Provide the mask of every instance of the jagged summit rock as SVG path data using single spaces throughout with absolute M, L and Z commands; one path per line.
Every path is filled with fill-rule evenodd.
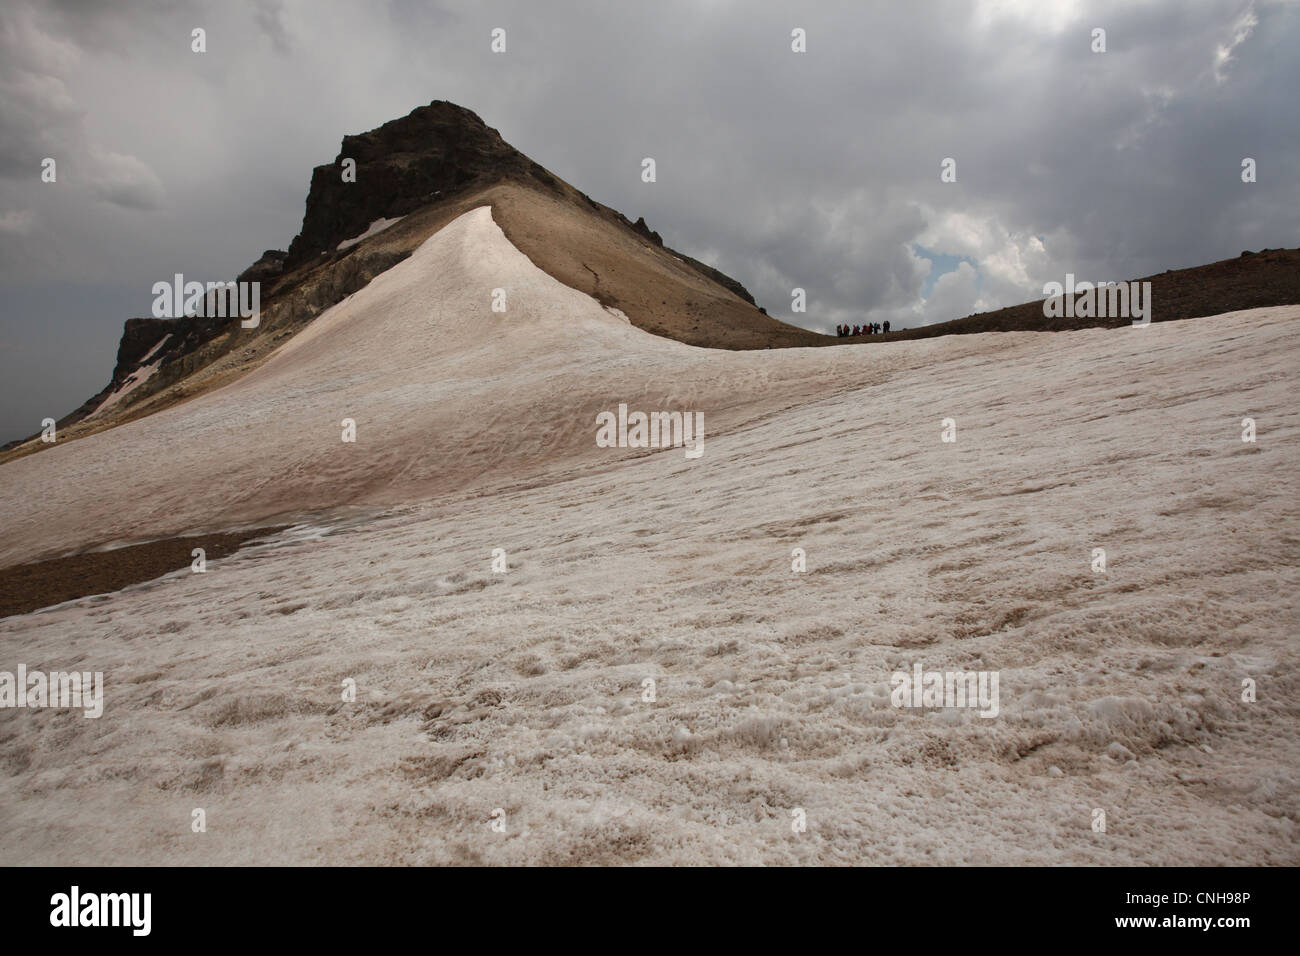
M 549 188 L 557 185 L 552 175 L 507 143 L 473 111 L 446 101 L 435 101 L 368 132 L 344 137 L 335 162 L 314 168 L 301 231 L 289 247 L 287 264 L 291 269 L 337 248 L 338 244 L 364 232 L 375 220 L 400 218 L 450 192 L 477 183 L 488 184 L 512 177 L 531 178 Z M 351 158 L 355 163 L 355 181 L 344 181 L 343 162 Z
M 643 217 L 638 217 L 633 227 L 638 232 L 658 245 L 663 244 L 660 234 L 651 230 Z

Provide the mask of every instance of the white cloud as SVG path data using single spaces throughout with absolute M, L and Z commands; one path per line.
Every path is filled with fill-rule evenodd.
M 933 252 L 974 259 L 982 282 L 982 299 L 1002 305 L 1015 304 L 1037 298 L 1043 281 L 1056 273 L 1058 266 L 1051 259 L 1043 242 L 1037 235 L 1024 230 L 1010 230 L 997 217 L 954 211 L 934 218 L 931 225 L 918 239 L 918 243 Z M 967 313 L 947 315 L 956 319 Z M 934 311 L 927 305 L 927 315 Z M 939 280 L 947 279 L 951 272 Z
M 921 324 L 931 324 L 963 317 L 982 310 L 977 288 L 979 277 L 975 268 L 963 260 L 956 269 L 939 277 L 936 281 L 920 312 Z
M 1230 67 L 1234 60 L 1237 49 L 1249 39 L 1259 22 L 1253 3 L 1241 13 L 1232 26 L 1229 41 L 1217 45 L 1214 61 L 1214 73 L 1216 82 L 1220 84 L 1227 82 Z
M 982 29 L 995 29 L 1010 21 L 1023 26 L 1031 26 L 1049 34 L 1059 34 L 1080 21 L 1083 5 L 1079 0 L 981 0 L 975 5 L 974 23 Z

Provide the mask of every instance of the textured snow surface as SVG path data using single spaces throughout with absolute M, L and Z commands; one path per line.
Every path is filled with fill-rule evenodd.
M 117 593 L 0 621 L 0 666 L 104 671 L 105 716 L 50 710 L 0 710 L 0 863 L 154 863 L 1297 863 L 1297 476 L 1297 308 L 1266 309 L 1137 329 L 967 336 L 861 347 L 719 354 L 653 338 L 531 267 L 480 209 L 463 217 L 289 342 L 268 364 L 230 387 L 157 415 L 0 468 L 0 545 L 8 561 L 93 540 L 136 539 L 303 507 L 340 506 L 230 558 Z M 594 448 L 594 415 L 623 401 L 643 410 L 704 410 L 707 446 L 701 458 Z M 892 708 L 889 676 L 920 661 L 926 669 L 999 671 L 1001 714 Z M 343 416 L 358 421 L 357 444 L 338 440 Z M 508 288 L 507 315 L 489 312 L 495 287 Z M 806 549 L 807 573 L 791 572 L 792 548 Z M 1257 420 L 1258 442 L 1241 441 L 1243 417 Z M 505 549 L 510 570 L 492 573 L 493 548 Z M 207 833 L 190 832 L 193 809 L 206 810 Z M 956 420 L 957 442 L 940 441 L 942 419 Z M 1107 573 L 1092 572 L 1092 549 L 1106 549 Z M 1244 678 L 1257 682 L 1258 701 L 1241 701 Z M 356 703 L 339 699 L 346 678 L 356 681 Z M 807 832 L 792 832 L 793 810 L 806 811 Z

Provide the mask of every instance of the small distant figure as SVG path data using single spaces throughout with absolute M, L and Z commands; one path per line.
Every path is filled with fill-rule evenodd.
M 859 326 L 853 326 L 852 335 L 856 337 L 860 334 Z
M 842 325 L 837 324 L 836 331 L 837 337 L 843 337 Z
M 890 323 L 886 320 L 883 325 L 883 330 L 885 334 L 889 333 L 890 329 Z

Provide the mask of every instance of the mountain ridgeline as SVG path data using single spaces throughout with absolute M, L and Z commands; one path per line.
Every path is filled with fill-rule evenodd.
M 193 316 L 127 319 L 110 383 L 58 423 L 60 442 L 153 413 L 224 384 L 261 363 L 275 348 L 321 313 L 406 257 L 439 228 L 470 208 L 487 203 L 512 242 L 546 271 L 572 287 L 586 291 L 646 330 L 697 345 L 736 349 L 818 344 L 827 337 L 768 318 L 742 284 L 690 256 L 672 251 L 640 218 L 636 222 L 591 199 L 509 145 L 473 111 L 439 100 L 368 132 L 344 137 L 336 161 L 314 169 L 301 229 L 286 250 L 266 250 L 236 281 L 260 283 L 261 316 L 257 328 L 244 329 L 237 318 Z M 5 445 L 5 451 L 22 454 L 48 447 L 34 437 Z
M 243 328 L 238 317 L 133 318 L 126 321 L 109 385 L 57 423 L 60 443 L 157 412 L 231 382 L 264 362 L 278 346 L 324 312 L 406 257 L 442 227 L 469 210 L 485 205 L 510 242 L 550 276 L 616 310 L 642 330 L 694 346 L 737 350 L 878 343 L 934 335 L 995 331 L 1055 330 L 1127 323 L 1102 319 L 1060 321 L 1044 318 L 1040 301 L 882 336 L 842 339 L 790 325 L 767 315 L 741 283 L 708 265 L 672 249 L 639 217 L 635 222 L 590 198 L 505 142 L 472 111 L 448 102 L 438 100 L 366 133 L 344 137 L 336 160 L 313 170 L 301 230 L 286 250 L 266 250 L 236 281 L 259 283 L 261 312 L 256 328 Z M 1300 250 L 1266 250 L 1235 259 L 1152 277 L 1156 322 L 1300 301 Z M 34 436 L 0 448 L 0 461 L 51 447 Z

